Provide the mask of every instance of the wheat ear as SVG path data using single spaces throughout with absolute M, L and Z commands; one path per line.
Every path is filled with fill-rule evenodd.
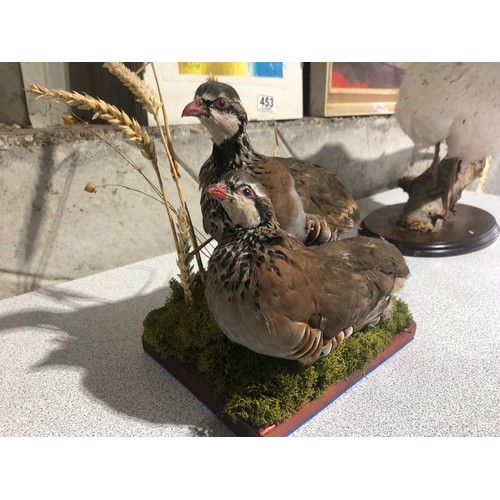
M 136 144 L 139 148 L 141 152 L 147 159 L 151 160 L 157 169 L 158 165 L 154 143 L 145 129 L 140 126 L 138 122 L 116 107 L 100 99 L 81 93 L 59 89 L 50 89 L 38 84 L 31 84 L 27 90 L 38 98 L 59 101 L 81 109 L 95 111 L 92 119 L 101 118 L 119 129 L 126 135 L 128 139 Z
M 180 272 L 179 276 L 184 292 L 185 303 L 190 306 L 193 300 L 192 293 L 194 276 L 191 261 L 193 256 L 190 253 L 190 227 L 187 213 L 184 207 L 180 207 L 177 212 L 178 221 L 179 249 L 177 263 Z
M 151 63 L 151 66 L 155 80 L 161 104 L 161 108 L 166 132 L 166 138 L 163 132 L 158 114 L 155 115 L 155 120 L 160 131 L 162 141 L 170 163 L 172 176 L 177 187 L 178 194 L 182 205 L 186 212 L 191 240 L 195 255 L 200 276 L 203 282 L 205 281 L 205 273 L 199 250 L 197 252 L 198 244 L 194 230 L 194 228 L 180 179 L 179 167 L 178 167 L 173 146 L 165 105 L 162 97 L 156 69 L 154 63 Z
M 139 149 L 144 157 L 150 160 L 157 176 L 172 231 L 177 252 L 179 252 L 179 244 L 175 226 L 167 197 L 164 188 L 160 172 L 154 143 L 146 130 L 136 120 L 114 106 L 100 99 L 81 93 L 59 89 L 50 89 L 37 84 L 31 84 L 27 90 L 38 98 L 58 101 L 85 110 L 92 110 L 94 113 L 92 119 L 100 118 L 114 126 L 123 132 L 131 142 L 133 142 Z
M 144 106 L 146 110 L 152 114 L 158 127 L 163 145 L 169 162 L 171 174 L 176 186 L 181 205 L 186 211 L 188 225 L 193 247 L 195 249 L 199 248 L 195 233 L 180 177 L 180 171 L 176 160 L 165 108 L 162 98 L 154 63 L 150 63 L 155 79 L 159 96 L 159 101 L 148 85 L 134 72 L 129 69 L 122 63 L 108 62 L 102 66 L 105 68 L 122 82 L 136 97 L 138 101 Z M 196 249 L 195 254 L 199 271 L 204 281 L 204 270 L 200 255 Z M 159 108 L 162 110 L 166 133 L 166 137 L 163 131 L 159 116 Z
M 106 69 L 120 80 L 132 93 L 136 97 L 138 102 L 152 115 L 156 115 L 161 106 L 161 104 L 150 88 L 137 74 L 126 67 L 123 63 L 115 62 L 107 62 L 102 65 Z

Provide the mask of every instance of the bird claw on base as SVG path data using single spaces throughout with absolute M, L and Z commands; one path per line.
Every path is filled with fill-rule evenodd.
M 336 239 L 337 234 L 332 232 L 328 224 L 324 218 L 318 215 L 314 214 L 306 214 L 305 228 L 307 236 L 305 242 L 306 245 L 317 245 L 325 243 L 332 240 Z
M 397 225 L 407 230 L 419 232 L 438 232 L 442 230 L 444 218 L 442 215 L 429 212 L 418 211 L 418 212 L 407 215 L 402 215 L 397 222 Z
M 398 220 L 397 225 L 406 229 L 419 232 L 438 232 L 442 230 L 444 221 L 451 215 L 456 213 L 456 205 L 464 189 L 481 174 L 484 168 L 484 161 L 470 161 L 465 164 L 455 161 L 458 159 L 445 157 L 437 166 L 437 186 L 433 181 L 433 164 L 424 172 L 413 179 L 400 179 L 399 186 L 408 193 L 409 197 Z

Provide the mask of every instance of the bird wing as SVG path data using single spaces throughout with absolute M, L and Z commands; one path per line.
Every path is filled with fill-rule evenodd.
M 259 301 L 261 313 L 266 322 L 268 334 L 266 340 L 271 350 L 277 355 L 286 359 L 295 359 L 306 365 L 312 363 L 322 355 L 327 354 L 331 348 L 331 342 L 325 340 L 323 333 L 316 324 L 311 323 L 309 319 L 314 318 L 314 314 L 318 307 L 321 289 L 320 268 L 320 261 L 316 255 L 302 246 L 298 247 L 294 245 L 290 247 L 279 245 L 276 254 L 269 253 L 269 258 L 264 261 L 256 278 L 258 287 L 261 292 Z
M 305 213 L 303 207 L 303 202 L 297 192 L 294 185 L 294 181 L 284 163 L 277 161 L 273 158 L 263 157 L 260 161 L 248 168 L 252 176 L 266 188 L 271 198 L 278 222 L 284 230 L 297 236 L 300 240 L 304 240 L 306 236 L 305 229 Z
M 230 339 L 262 354 L 297 360 L 309 365 L 332 348 L 332 339 L 351 327 L 355 331 L 370 323 L 377 321 L 390 303 L 391 294 L 396 288 L 396 281 L 407 277 L 408 269 L 399 251 L 385 241 L 360 237 L 338 241 L 315 247 L 307 247 L 284 232 L 266 242 L 266 251 L 256 250 L 255 261 L 251 268 L 242 266 L 241 260 L 226 263 L 227 255 L 217 247 L 209 265 L 207 284 L 207 303 L 218 324 Z
M 303 202 L 305 213 L 323 215 L 329 223 L 343 231 L 349 230 L 358 225 L 360 220 L 358 206 L 351 194 L 337 176 L 324 167 L 308 162 L 294 158 L 274 158 L 268 160 L 282 163 L 287 169 L 294 181 L 296 190 Z
M 323 347 L 323 333 L 311 327 L 303 318 L 309 318 L 317 306 L 321 284 L 318 274 L 319 266 L 318 258 L 306 250 L 299 241 L 285 234 L 272 240 L 267 252 L 255 254 L 256 260 L 251 271 L 247 268 L 242 271 L 240 260 L 228 266 L 217 272 L 217 268 L 224 261 L 224 257 L 217 247 L 209 267 L 207 285 L 207 303 L 216 321 L 227 336 L 232 340 L 245 346 L 253 351 L 268 355 L 311 362 L 321 355 Z
M 256 275 L 262 294 L 261 306 L 262 310 L 268 317 L 277 312 L 281 315 L 293 321 L 303 321 L 309 318 L 317 305 L 321 283 L 319 276 L 321 265 L 319 257 L 294 238 L 285 235 L 269 245 L 271 249 L 266 252 L 264 261 Z
M 325 336 L 329 337 L 337 335 L 339 331 L 352 326 L 356 331 L 371 323 L 379 317 L 390 303 L 391 294 L 397 292 L 409 275 L 409 270 L 401 253 L 391 244 L 384 240 L 364 237 L 356 237 L 340 240 L 334 243 L 315 247 L 315 251 L 322 256 L 322 286 L 318 314 L 323 318 Z

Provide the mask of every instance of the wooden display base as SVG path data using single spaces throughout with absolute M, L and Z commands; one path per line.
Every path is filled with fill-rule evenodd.
M 360 228 L 360 233 L 369 236 L 381 236 L 396 246 L 404 255 L 411 256 L 433 257 L 458 255 L 480 250 L 490 245 L 498 238 L 499 228 L 494 217 L 487 212 L 476 207 L 460 204 L 456 206 L 456 213 L 449 216 L 443 224 L 442 230 L 438 232 L 421 232 L 409 230 L 398 226 L 397 222 L 404 207 L 404 203 L 379 208 L 370 213 L 362 222 Z
M 292 417 L 284 422 L 264 427 L 258 428 L 246 421 L 239 419 L 234 423 L 228 416 L 223 414 L 224 400 L 213 392 L 199 374 L 192 368 L 182 364 L 171 358 L 167 360 L 163 359 L 153 346 L 143 340 L 144 350 L 178 380 L 200 400 L 238 436 L 254 437 L 285 436 L 291 433 L 334 400 L 403 347 L 415 337 L 416 325 L 413 321 L 406 330 L 394 334 L 391 344 L 375 358 L 371 360 L 365 370 L 356 372 L 346 379 L 330 387 L 322 397 L 305 405 Z

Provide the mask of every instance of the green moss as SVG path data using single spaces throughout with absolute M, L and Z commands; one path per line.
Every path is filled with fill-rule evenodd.
M 393 333 L 408 326 L 412 320 L 407 304 L 395 298 L 392 316 L 375 327 L 363 330 L 351 336 L 327 356 L 305 369 L 296 362 L 260 355 L 230 341 L 221 331 L 207 309 L 202 282 L 197 278 L 193 304 L 190 308 L 185 305 L 181 285 L 174 279 L 170 281 L 171 292 L 164 307 L 151 311 L 144 321 L 144 340 L 151 345 L 165 358 L 172 358 L 195 368 L 216 393 L 226 400 L 224 411 L 234 420 L 240 417 L 259 427 L 287 420 L 304 404 L 321 396 L 332 385 L 346 378 L 358 370 L 364 370 L 370 361 L 384 350 L 391 342 Z

